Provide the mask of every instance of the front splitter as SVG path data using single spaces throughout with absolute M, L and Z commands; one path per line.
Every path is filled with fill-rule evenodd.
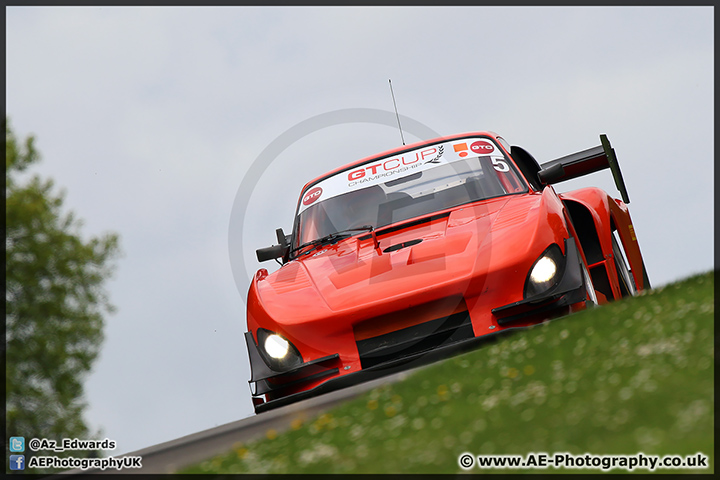
M 254 407 L 257 414 L 303 400 L 396 373 L 412 368 L 422 366 L 475 349 L 484 344 L 496 341 L 499 337 L 517 330 L 524 330 L 533 326 L 506 328 L 500 331 L 438 347 L 425 352 L 421 352 L 377 365 L 352 373 L 333 378 L 311 389 L 268 401 Z

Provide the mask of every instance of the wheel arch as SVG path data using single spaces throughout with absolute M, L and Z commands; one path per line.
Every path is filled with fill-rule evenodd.
M 595 275 L 599 276 L 596 288 L 604 294 L 611 292 L 612 296 L 607 298 L 620 298 L 621 294 L 617 269 L 613 260 L 614 256 L 612 246 L 613 232 L 617 231 L 621 247 L 628 261 L 637 291 L 650 288 L 650 283 L 627 205 L 620 200 L 614 199 L 601 189 L 595 188 L 588 188 L 560 194 L 569 217 L 577 233 L 579 242 L 583 251 L 589 252 L 588 267 L 602 261 L 606 263 L 606 274 L 601 276 L 602 270 L 595 268 L 595 274 L 591 273 L 595 282 Z
M 609 212 L 611 220 L 611 234 L 616 231 L 620 240 L 620 244 L 628 261 L 637 291 L 651 288 L 650 283 L 635 231 L 627 205 L 623 202 L 619 200 L 609 198 Z
M 587 188 L 566 193 L 560 195 L 567 215 L 577 237 L 596 291 L 601 294 L 600 303 L 620 298 L 621 292 L 617 277 L 618 273 L 612 260 L 612 219 L 610 215 L 610 202 L 614 203 L 610 197 L 602 190 L 595 188 Z

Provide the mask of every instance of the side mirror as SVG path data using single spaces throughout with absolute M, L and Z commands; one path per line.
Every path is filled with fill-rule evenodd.
M 279 258 L 283 257 L 288 249 L 282 245 L 273 245 L 273 246 L 257 249 L 256 252 L 257 258 L 259 262 L 262 262 Z
M 561 163 L 557 163 L 539 171 L 537 175 L 540 181 L 543 185 L 547 185 L 551 184 L 564 177 L 565 173 L 563 165 Z
M 281 258 L 285 261 L 286 257 L 289 252 L 289 247 L 290 237 L 285 235 L 282 228 L 278 228 L 276 231 L 276 237 L 279 244 L 255 250 L 259 262 Z
M 277 230 L 276 228 L 276 237 L 279 245 L 285 246 L 289 246 L 291 236 L 285 235 L 282 228 L 278 228 Z

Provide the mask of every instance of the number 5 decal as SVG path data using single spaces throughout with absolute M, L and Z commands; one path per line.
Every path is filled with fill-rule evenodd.
M 501 172 L 508 172 L 509 168 L 508 164 L 504 161 L 498 158 L 492 158 L 492 162 L 495 170 Z

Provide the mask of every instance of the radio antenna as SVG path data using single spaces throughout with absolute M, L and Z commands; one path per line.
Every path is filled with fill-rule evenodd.
M 405 143 L 402 128 L 401 128 L 399 116 L 396 104 L 393 90 L 392 86 L 391 79 L 389 79 L 390 88 L 394 106 L 399 129 L 400 130 L 401 138 L 404 147 Z

